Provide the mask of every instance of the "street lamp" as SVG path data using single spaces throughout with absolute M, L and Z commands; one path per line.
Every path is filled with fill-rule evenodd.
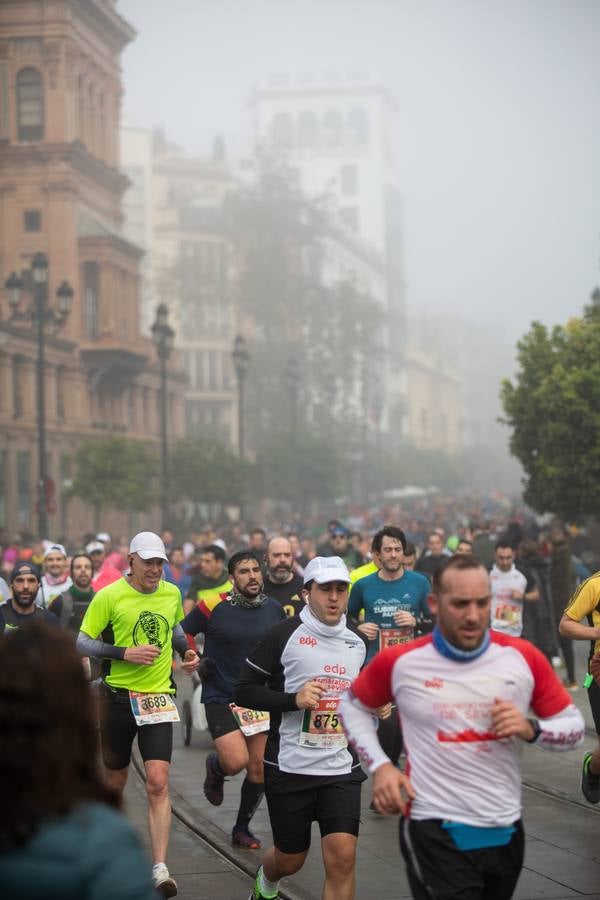
M 250 361 L 250 357 L 245 339 L 241 335 L 237 335 L 235 339 L 232 353 L 232 357 L 236 374 L 238 386 L 238 451 L 241 460 L 244 456 L 244 392 L 245 380 L 248 370 Z
M 300 370 L 299 365 L 296 359 L 293 357 L 289 360 L 285 375 L 286 382 L 290 397 L 291 434 L 293 439 L 294 444 L 296 443 L 298 426 L 298 402 L 300 375 Z
M 152 335 L 160 363 L 160 376 L 161 382 L 160 397 L 161 453 L 161 489 L 160 494 L 161 516 L 161 526 L 162 530 L 168 527 L 167 517 L 168 513 L 168 499 L 169 495 L 168 484 L 168 448 L 167 425 L 167 362 L 173 348 L 174 338 L 174 331 L 168 323 L 169 310 L 165 304 L 161 302 L 156 311 L 156 318 L 151 328 Z
M 73 290 L 67 281 L 63 281 L 56 293 L 57 299 L 56 310 L 48 305 L 48 259 L 44 253 L 36 253 L 32 261 L 30 270 L 26 270 L 20 275 L 13 271 L 5 283 L 11 312 L 10 322 L 27 320 L 36 326 L 37 346 L 36 369 L 36 396 L 38 455 L 38 537 L 43 538 L 48 537 L 47 478 L 45 402 L 45 327 L 46 323 L 58 328 L 63 325 L 70 312 L 73 298 Z M 32 294 L 32 302 L 26 309 L 20 310 L 23 290 Z

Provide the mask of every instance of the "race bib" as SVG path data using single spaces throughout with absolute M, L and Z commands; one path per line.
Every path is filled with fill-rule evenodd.
M 315 709 L 305 710 L 303 715 L 299 743 L 303 746 L 315 748 L 343 748 L 347 746 L 347 740 L 337 712 L 339 703 L 339 697 L 322 697 Z
M 496 607 L 494 613 L 494 620 L 502 624 L 502 625 L 517 626 L 520 624 L 521 616 L 521 606 L 507 603 L 499 603 Z
M 166 722 L 180 722 L 180 717 L 172 695 L 164 693 L 143 693 L 131 691 L 129 693 L 132 712 L 138 726 L 149 724 L 154 724 Z
M 240 729 L 245 736 L 249 736 L 261 732 L 268 731 L 270 726 L 270 719 L 268 711 L 253 710 L 237 706 L 236 704 L 230 702 L 229 707 Z
M 414 632 L 412 627 L 405 627 L 395 628 L 380 628 L 379 633 L 379 649 L 380 651 L 388 647 L 395 646 L 406 643 L 413 639 Z

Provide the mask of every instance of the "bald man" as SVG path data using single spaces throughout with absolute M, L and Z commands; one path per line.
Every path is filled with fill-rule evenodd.
M 302 597 L 303 580 L 293 569 L 294 558 L 290 541 L 286 538 L 277 536 L 270 539 L 267 544 L 265 551 L 264 591 L 266 595 L 275 599 L 281 604 L 287 616 L 295 616 L 306 604 Z

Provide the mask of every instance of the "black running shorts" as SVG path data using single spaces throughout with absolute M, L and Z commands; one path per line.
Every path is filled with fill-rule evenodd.
M 515 823 L 515 831 L 509 843 L 504 846 L 466 851 L 459 850 L 448 832 L 442 828 L 442 820 L 433 819 L 416 821 L 404 818 L 400 820 L 400 847 L 406 863 L 408 877 L 412 895 L 415 900 L 430 900 L 434 897 L 438 900 L 509 900 L 512 896 L 522 868 L 524 849 L 524 836 L 521 821 Z
M 292 854 L 304 852 L 310 847 L 312 822 L 317 820 L 322 837 L 340 832 L 359 836 L 361 784 L 364 779 L 364 772 L 337 780 L 335 776 L 313 776 L 285 773 L 268 763 L 265 767 L 265 790 L 274 844 L 280 852 Z
M 170 763 L 172 754 L 173 730 L 171 722 L 138 726 L 131 709 L 129 694 L 127 690 L 111 688 L 103 683 L 100 690 L 100 728 L 103 760 L 107 769 L 112 770 L 124 769 L 129 765 L 134 737 L 138 736 L 138 747 L 143 760 L 162 760 Z
M 205 712 L 208 726 L 211 736 L 214 740 L 234 731 L 239 730 L 239 726 L 228 705 L 215 703 L 205 704 Z
M 596 732 L 600 737 L 600 687 L 596 681 L 593 681 L 588 690 L 588 697 L 594 722 Z

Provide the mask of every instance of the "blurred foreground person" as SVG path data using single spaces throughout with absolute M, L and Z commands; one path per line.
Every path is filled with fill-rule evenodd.
M 103 783 L 97 763 L 97 738 L 92 705 L 78 654 L 69 635 L 38 620 L 26 628 L 7 633 L 0 641 L 0 792 L 5 813 L 0 826 L 1 896 L 7 900 L 151 900 L 156 897 L 152 887 L 149 863 L 130 824 L 118 811 L 118 794 Z
M 383 813 L 402 813 L 400 840 L 412 895 L 418 900 L 436 897 L 446 900 L 508 900 L 513 894 L 523 862 L 524 836 L 521 820 L 521 754 L 523 741 L 548 750 L 570 750 L 582 742 L 585 729 L 583 718 L 543 654 L 527 641 L 489 629 L 491 598 L 489 577 L 484 567 L 472 556 L 458 554 L 434 575 L 430 606 L 438 621 L 433 633 L 406 644 L 385 649 L 376 656 L 341 699 L 340 713 L 350 744 L 356 748 L 374 778 L 373 795 L 376 807 Z M 380 746 L 372 710 L 393 700 L 398 706 L 410 768 L 410 777 L 397 770 Z M 528 718 L 529 707 L 538 718 Z

